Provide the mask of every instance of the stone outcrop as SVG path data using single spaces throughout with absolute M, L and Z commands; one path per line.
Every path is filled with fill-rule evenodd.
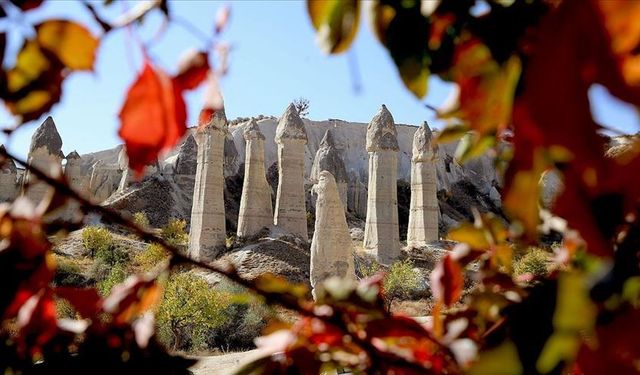
M 124 146 L 120 151 L 118 158 L 118 164 L 121 171 L 122 169 L 122 174 L 120 182 L 117 191 L 120 192 L 124 191 L 135 179 L 135 174 L 133 170 L 129 168 L 128 157 Z
M 438 223 L 439 209 L 437 195 L 437 186 L 436 163 L 437 150 L 432 143 L 432 132 L 425 121 L 415 133 L 413 144 L 411 178 L 411 196 L 407 238 L 407 245 L 411 247 L 420 247 L 434 241 L 438 240 Z
M 82 157 L 76 151 L 72 151 L 65 157 L 66 161 L 64 172 L 65 177 L 70 187 L 76 191 L 84 196 L 88 196 L 88 188 L 89 182 L 87 177 L 83 171 Z
M 19 192 L 17 181 L 17 169 L 13 160 L 8 158 L 0 165 L 0 202 L 11 201 L 16 198 Z M 1 150 L 5 150 L 4 145 L 0 145 Z
M 247 237 L 254 235 L 264 227 L 270 226 L 273 222 L 273 211 L 271 197 L 271 188 L 268 183 L 266 177 L 264 159 L 264 142 L 265 138 L 254 118 L 244 130 L 244 137 L 246 142 L 245 153 L 245 165 L 244 178 L 238 218 L 237 236 L 240 238 Z
M 52 177 L 59 176 L 61 172 L 61 163 L 64 156 L 61 150 L 62 146 L 62 141 L 52 117 L 49 116 L 36 130 L 32 137 L 31 143 L 28 156 L 28 163 L 33 166 L 47 173 Z M 44 182 L 40 181 L 33 175 L 27 171 L 23 183 L 24 190 L 27 197 L 37 204 L 41 201 L 49 189 L 49 186 Z
M 343 207 L 347 210 L 347 192 L 349 179 L 344 162 L 336 148 L 331 130 L 327 129 L 318 149 L 315 155 L 310 178 L 313 183 L 317 183 L 321 172 L 325 170 L 329 172 L 333 175 L 336 182 L 339 194 Z
M 275 139 L 278 149 L 278 166 L 279 176 L 274 219 L 274 224 L 284 230 L 308 240 L 304 181 L 305 163 L 305 146 L 307 142 L 307 136 L 304 124 L 294 105 L 291 103 L 279 121 L 276 131 Z
M 363 246 L 365 251 L 373 255 L 379 263 L 389 264 L 400 255 L 400 248 L 397 197 L 397 171 L 398 165 L 397 156 L 398 150 L 397 133 L 393 117 L 383 104 L 381 108 L 373 118 L 367 128 L 366 145 L 369 156 L 369 177 L 367 211 Z
M 97 160 L 91 167 L 91 172 L 89 184 L 89 188 L 90 198 L 97 203 L 101 203 L 111 196 L 118 189 L 122 176 L 122 172 L 117 164 L 109 164 L 101 160 Z
M 315 295 L 315 287 L 324 280 L 333 276 L 350 279 L 355 279 L 354 260 L 352 250 L 352 242 L 343 207 L 336 182 L 331 173 L 325 170 L 318 173 L 318 180 L 314 188 L 317 195 L 315 228 L 311 245 L 310 280 Z
M 363 178 L 357 171 L 351 170 L 349 174 L 349 183 L 347 193 L 348 210 L 354 213 L 357 217 L 364 218 L 366 217 L 367 205 L 367 194 L 366 177 Z
M 225 247 L 226 241 L 225 207 L 224 202 L 224 144 L 227 132 L 227 121 L 224 110 L 219 110 L 214 115 L 210 123 L 199 129 L 196 136 L 198 145 L 196 174 L 194 188 L 193 202 L 191 216 L 191 226 L 189 236 L 189 255 L 195 259 L 207 262 L 213 261 Z

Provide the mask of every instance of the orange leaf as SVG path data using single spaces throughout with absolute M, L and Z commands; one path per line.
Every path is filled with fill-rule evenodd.
M 157 70 L 147 61 L 142 71 L 135 82 L 130 88 L 125 101 L 119 115 L 121 122 L 119 136 L 125 141 L 130 167 L 141 174 L 145 166 L 155 161 L 161 151 L 171 148 L 179 141 L 186 131 L 186 107 L 180 91 L 176 85 L 164 72 Z

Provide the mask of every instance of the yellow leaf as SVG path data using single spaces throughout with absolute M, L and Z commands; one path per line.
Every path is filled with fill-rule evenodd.
M 360 14 L 360 3 L 356 0 L 307 0 L 307 9 L 313 25 L 317 32 L 317 39 L 321 49 L 326 53 L 333 54 L 341 53 L 347 50 L 355 37 L 358 27 Z
M 15 67 L 9 71 L 7 76 L 8 82 L 8 87 L 9 91 L 14 92 L 21 89 L 29 83 L 37 78 L 46 70 L 50 67 L 50 63 L 46 57 L 42 52 L 37 42 L 33 40 L 27 40 L 17 56 Z
M 484 250 L 490 247 L 490 243 L 486 232 L 484 229 L 475 227 L 472 223 L 462 223 L 462 224 L 448 232 L 447 237 L 449 240 L 466 243 L 472 248 L 478 250 Z
M 518 354 L 516 346 L 511 342 L 506 342 L 494 349 L 492 349 L 481 354 L 479 359 L 470 369 L 467 373 L 469 375 L 483 375 L 487 374 L 498 375 L 517 375 L 522 374 L 523 370 Z
M 490 148 L 495 145 L 496 141 L 494 135 L 488 135 L 484 136 L 473 132 L 469 132 L 462 137 L 456 149 L 455 157 L 461 164 L 467 161 L 481 156 Z
M 406 87 L 415 95 L 419 98 L 425 97 L 427 90 L 427 85 L 430 72 L 426 65 L 414 58 L 403 61 L 398 67 L 400 75 Z
M 55 54 L 66 67 L 73 70 L 93 70 L 94 63 L 99 40 L 92 35 L 85 27 L 72 21 L 60 20 L 48 20 L 36 26 L 37 38 L 38 43 L 44 48 Z
M 470 129 L 465 125 L 459 124 L 457 125 L 452 125 L 448 126 L 438 133 L 437 137 L 435 142 L 441 144 L 456 141 L 465 135 Z

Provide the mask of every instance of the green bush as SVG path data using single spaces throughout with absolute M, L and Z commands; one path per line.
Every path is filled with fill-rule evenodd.
M 263 302 L 252 295 L 243 288 L 229 283 L 225 281 L 221 281 L 215 288 L 221 292 L 231 297 L 233 302 L 224 310 L 225 319 L 224 323 L 215 328 L 211 332 L 211 344 L 220 349 L 229 350 L 245 350 L 254 348 L 254 339 L 259 336 L 265 327 L 268 321 L 274 314 L 272 309 Z
M 113 234 L 107 229 L 103 227 L 97 226 L 89 226 L 84 229 L 82 233 L 82 240 L 83 246 L 86 250 L 90 252 L 91 256 L 95 256 L 97 252 L 110 250 L 114 245 L 114 241 Z
M 149 227 L 150 223 L 147 215 L 143 212 L 140 211 L 133 214 L 133 222 L 137 225 L 143 227 Z
M 420 276 L 414 269 L 413 262 L 408 258 L 403 260 L 394 262 L 390 267 L 384 278 L 383 284 L 385 296 L 389 301 L 389 305 L 395 298 L 403 299 L 407 299 L 419 288 Z
M 386 271 L 383 281 L 384 296 L 387 307 L 390 307 L 392 302 L 397 299 L 408 299 L 418 290 L 420 283 L 420 274 L 414 270 L 414 266 L 412 260 L 408 258 L 393 263 Z M 358 268 L 359 275 L 363 278 L 373 276 L 381 270 L 381 266 L 376 261 L 364 259 L 360 264 Z
M 170 253 L 160 244 L 154 243 L 147 245 L 146 249 L 135 257 L 135 263 L 144 271 L 149 271 L 168 258 Z
M 211 289 L 203 278 L 188 272 L 173 274 L 169 279 L 162 302 L 156 315 L 158 336 L 163 343 L 174 350 L 194 350 L 206 348 L 209 344 L 208 340 L 211 330 L 224 324 L 227 317 L 226 312 L 231 302 L 231 296 L 225 293 L 221 293 Z
M 100 280 L 97 284 L 97 288 L 100 294 L 104 296 L 109 295 L 113 287 L 118 284 L 123 282 L 126 279 L 127 275 L 126 269 L 124 265 L 120 263 L 116 263 L 116 264 L 112 266 L 108 274 L 104 279 Z
M 514 262 L 514 274 L 518 276 L 526 274 L 530 274 L 536 277 L 541 277 L 546 275 L 548 271 L 547 268 L 548 263 L 551 257 L 547 251 L 539 248 L 532 248 L 523 256 Z
M 185 229 L 186 227 L 186 221 L 181 219 L 171 218 L 167 224 L 161 230 L 161 237 L 165 240 L 171 244 L 176 245 L 185 245 L 188 241 L 188 234 Z

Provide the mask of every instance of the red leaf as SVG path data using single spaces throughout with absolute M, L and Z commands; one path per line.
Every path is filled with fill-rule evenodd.
M 464 283 L 463 278 L 462 269 L 456 260 L 448 253 L 440 262 L 432 272 L 430 278 L 432 293 L 436 299 L 442 301 L 445 305 L 449 306 L 458 301 L 462 293 Z
M 207 52 L 190 50 L 180 59 L 178 73 L 173 79 L 179 90 L 190 90 L 195 88 L 201 84 L 205 80 L 210 69 Z
M 102 301 L 102 309 L 106 312 L 113 315 L 116 321 L 120 323 L 130 322 L 141 315 L 158 302 L 161 295 L 161 287 L 154 279 L 148 280 L 137 276 L 129 278 L 122 283 L 115 286 L 111 292 L 111 294 Z
M 85 288 L 59 287 L 54 290 L 56 295 L 69 301 L 80 315 L 84 318 L 93 318 L 99 310 L 100 297 L 95 288 Z
M 37 8 L 42 4 L 44 0 L 10 0 L 10 2 L 19 8 L 21 9 L 19 10 L 26 11 L 31 10 Z
M 26 348 L 31 355 L 39 352 L 41 347 L 50 341 L 56 334 L 58 330 L 56 315 L 56 306 L 51 294 L 50 289 L 38 295 L 34 295 L 24 303 L 18 314 L 17 322 L 20 332 L 18 339 L 25 350 Z
M 118 135 L 125 141 L 130 167 L 138 173 L 142 173 L 145 166 L 154 162 L 161 151 L 171 148 L 179 141 L 186 131 L 186 107 L 179 88 L 164 72 L 157 70 L 147 61 L 142 71 L 133 85 L 129 89 L 126 100 L 120 112 L 121 126 Z

